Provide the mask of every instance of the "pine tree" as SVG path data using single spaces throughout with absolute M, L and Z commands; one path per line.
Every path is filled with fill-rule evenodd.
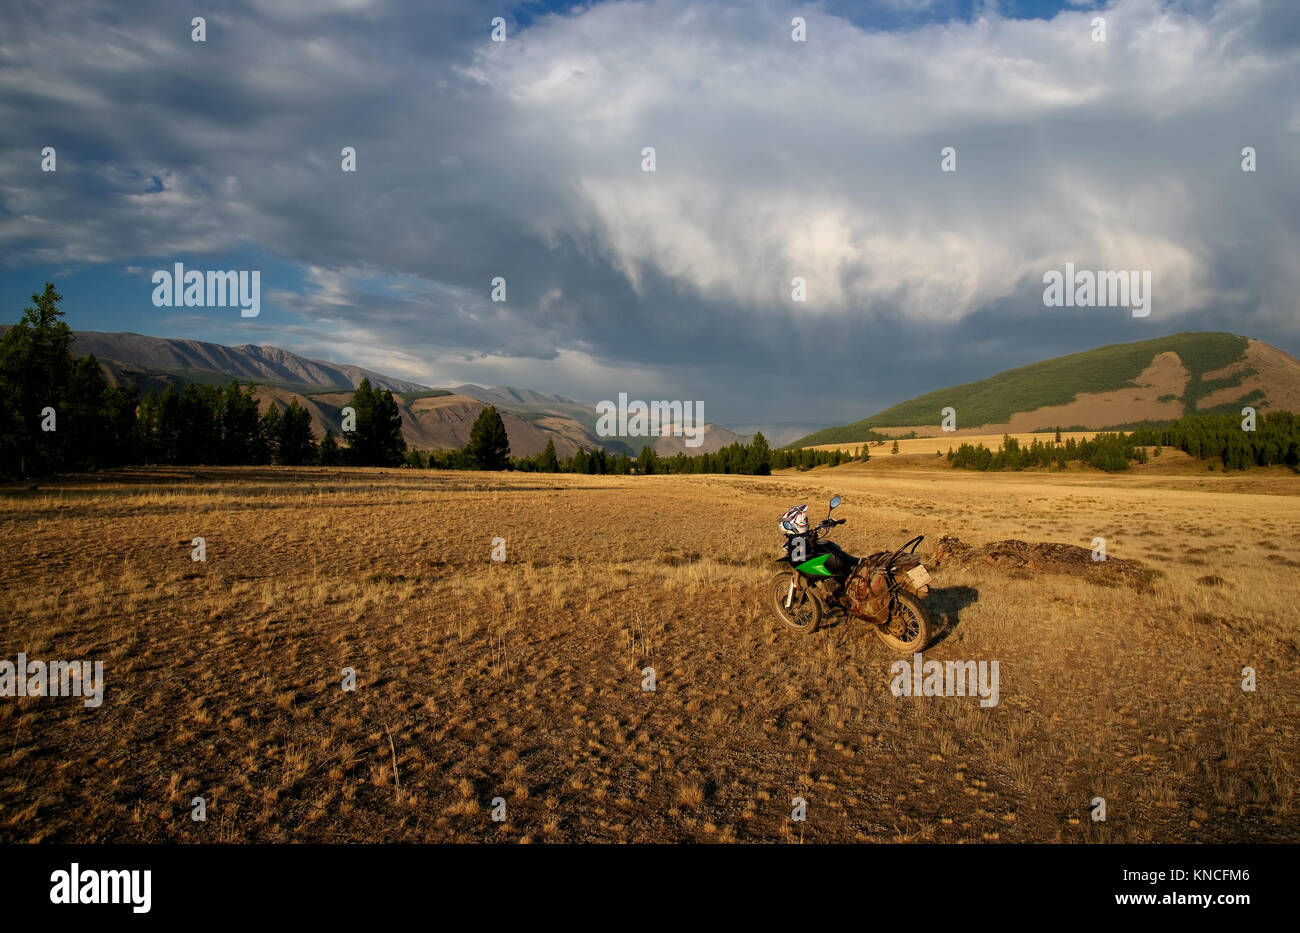
M 749 447 L 746 459 L 746 472 L 752 475 L 770 475 L 772 466 L 772 452 L 768 441 L 761 432 L 756 432 Z
M 403 462 L 406 446 L 402 430 L 401 414 L 392 392 L 387 390 L 375 390 L 376 401 L 374 412 L 376 420 L 375 431 L 380 465 L 391 466 L 399 465 Z
M 348 445 L 347 461 L 355 465 L 374 465 L 378 458 L 375 434 L 374 394 L 368 378 L 363 378 L 354 391 L 348 406 L 353 410 L 353 429 L 343 431 L 343 436 Z
M 537 465 L 540 472 L 555 473 L 560 472 L 560 466 L 555 447 L 553 438 L 548 438 L 547 444 L 545 448 L 538 457 Z
M 58 412 L 58 432 L 64 437 L 60 447 L 59 469 L 71 470 L 101 467 L 112 459 L 110 427 L 106 403 L 108 385 L 96 358 L 92 355 L 73 361 L 69 382 Z
M 141 456 L 144 463 L 154 464 L 162 461 L 158 440 L 158 431 L 160 404 L 156 390 L 152 390 L 140 401 L 138 432 Z
M 369 466 L 397 466 L 403 462 L 406 446 L 402 433 L 400 411 L 391 391 L 372 388 L 368 378 L 363 378 L 354 392 L 350 405 L 355 413 L 354 430 L 343 432 L 349 444 L 348 461 L 356 465 Z
M 893 442 L 891 450 L 891 454 L 898 454 L 900 451 L 898 440 L 896 438 Z
M 180 424 L 177 444 L 180 458 L 177 462 L 192 464 L 206 464 L 215 462 L 218 456 L 220 444 L 220 435 L 216 419 L 217 414 L 214 388 L 210 386 L 201 387 L 194 383 L 189 383 L 180 396 Z
M 282 421 L 282 417 L 278 409 L 274 404 L 270 404 L 260 420 L 259 429 L 259 443 L 254 462 L 261 464 L 278 462 L 280 433 Z
M 222 441 L 219 462 L 230 464 L 246 464 L 252 462 L 258 449 L 259 411 L 251 386 L 244 392 L 236 381 L 232 381 L 225 389 L 221 396 L 219 419 Z
M 62 319 L 64 313 L 57 305 L 63 298 L 48 281 L 42 293 L 32 295 L 33 306 L 25 308 L 23 318 L 0 339 L 0 472 L 18 474 L 54 472 L 60 465 L 60 445 L 68 433 L 58 422 L 71 373 L 69 349 L 72 338 L 70 328 Z M 55 408 L 55 432 L 42 431 L 43 408 Z
M 319 445 L 319 459 L 322 466 L 336 466 L 340 461 L 340 449 L 332 431 L 327 431 L 326 435 Z
M 505 470 L 509 465 L 510 446 L 507 433 L 499 413 L 494 406 L 488 406 L 479 414 L 471 428 L 468 453 L 477 468 L 483 470 Z
M 107 454 L 104 458 L 105 465 L 116 466 L 141 463 L 143 455 L 139 422 L 137 418 L 139 391 L 138 383 L 134 381 L 110 387 L 105 394 L 103 408 L 109 437 Z
M 287 465 L 301 465 L 308 462 L 314 458 L 316 451 L 311 429 L 311 420 L 310 413 L 299 405 L 297 399 L 293 399 L 281 418 L 278 440 L 278 462 Z
M 180 396 L 173 384 L 168 384 L 163 391 L 159 402 L 157 436 L 160 462 L 166 464 L 176 464 L 181 462 L 181 453 L 182 418 Z

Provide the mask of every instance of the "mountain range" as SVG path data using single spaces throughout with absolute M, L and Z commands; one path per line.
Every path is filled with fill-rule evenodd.
M 308 358 L 274 346 L 229 346 L 186 339 L 153 337 L 130 333 L 74 332 L 73 355 L 95 354 L 111 383 L 134 379 L 143 392 L 190 384 L 253 383 L 260 403 L 284 409 L 295 400 L 310 413 L 315 435 L 341 434 L 341 411 L 362 379 L 394 393 L 408 445 L 422 450 L 463 447 L 478 413 L 491 404 L 501 413 L 514 456 L 532 456 L 553 440 L 558 456 L 567 457 L 582 447 L 634 454 L 647 442 L 661 455 L 713 452 L 734 442 L 746 443 L 761 429 L 773 446 L 857 443 L 883 434 L 928 436 L 1028 432 L 1060 428 L 1099 430 L 1166 421 L 1197 412 L 1239 411 L 1244 406 L 1300 411 L 1300 361 L 1276 347 L 1244 336 L 1211 332 L 1182 333 L 1143 341 L 1104 346 L 1015 368 L 977 381 L 936 390 L 899 403 L 854 423 L 807 432 L 813 424 L 753 424 L 734 430 L 709 424 L 700 447 L 686 448 L 682 437 L 634 438 L 598 437 L 596 407 L 562 396 L 511 386 L 483 387 L 471 384 L 435 388 L 356 366 Z
M 647 442 L 661 455 L 713 452 L 734 442 L 748 443 L 751 438 L 712 424 L 706 425 L 701 446 L 686 449 L 681 437 L 635 438 L 597 437 L 595 407 L 569 398 L 511 386 L 486 388 L 470 384 L 438 389 L 355 366 L 307 358 L 274 346 L 243 345 L 234 347 L 188 339 L 152 337 L 138 334 L 75 331 L 71 350 L 76 357 L 94 354 L 111 383 L 136 380 L 142 392 L 192 384 L 254 383 L 259 404 L 287 408 L 294 400 L 310 413 L 314 432 L 319 439 L 328 431 L 341 435 L 341 412 L 363 378 L 375 387 L 392 391 L 397 402 L 407 445 L 421 449 L 451 449 L 465 445 L 476 416 L 490 404 L 500 411 L 514 457 L 540 453 L 550 440 L 561 458 L 569 456 L 582 447 L 634 454 Z

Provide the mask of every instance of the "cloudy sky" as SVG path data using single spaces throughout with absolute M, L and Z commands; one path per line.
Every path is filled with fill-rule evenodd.
M 641 398 L 703 400 L 709 421 L 842 423 L 919 393 L 1054 355 L 1187 330 L 1230 330 L 1300 352 L 1300 10 L 1292 0 L 888 1 L 860 4 L 671 0 L 582 4 L 288 0 L 195 3 L 8 0 L 0 46 L 0 316 L 11 323 L 47 279 L 57 283 L 73 328 L 277 346 L 434 385 L 511 383 L 593 402 L 626 391 Z M 261 270 L 262 314 L 245 320 L 236 309 L 154 308 L 151 274 L 178 262 L 189 268 Z M 1043 306 L 1044 272 L 1075 267 L 1152 272 L 1152 313 Z M 354 146 L 357 172 L 342 172 L 340 151 Z M 206 17 L 206 42 L 192 41 L 194 15 Z M 1242 172 L 1243 147 L 1255 147 L 1257 171 Z M 491 41 L 493 16 L 505 19 L 506 42 Z M 41 171 L 44 147 L 55 147 L 57 171 Z M 956 172 L 941 171 L 943 147 L 956 150 Z M 490 298 L 495 276 L 506 278 L 506 302 Z M 792 301 L 792 278 L 805 279 L 807 301 Z M 806 21 L 806 42 L 792 40 L 794 17 Z M 655 148 L 655 172 L 643 171 L 643 149 Z

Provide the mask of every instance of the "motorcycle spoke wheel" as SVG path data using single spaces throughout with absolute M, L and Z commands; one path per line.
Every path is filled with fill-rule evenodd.
M 876 631 L 879 638 L 899 653 L 909 653 L 923 650 L 929 639 L 930 626 L 927 612 L 917 599 L 906 593 L 899 593 L 895 598 L 888 622 L 879 626 Z
M 801 634 L 808 634 L 816 629 L 822 618 L 822 607 L 816 597 L 805 588 L 796 592 L 793 601 L 788 609 L 785 604 L 792 578 L 791 573 L 780 573 L 773 578 L 769 586 L 769 600 L 774 613 L 786 628 Z

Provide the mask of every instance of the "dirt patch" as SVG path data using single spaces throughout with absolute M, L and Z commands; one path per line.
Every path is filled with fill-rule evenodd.
M 1253 403 L 1259 408 L 1297 410 L 1300 406 L 1300 362 L 1285 352 L 1252 338 L 1242 358 L 1226 367 L 1203 375 L 1205 380 L 1224 378 L 1249 369 L 1254 371 L 1244 377 L 1239 385 L 1226 387 L 1207 394 L 1198 401 L 1198 409 L 1202 410 L 1234 402 L 1256 389 L 1264 391 L 1267 402 Z
M 1126 584 L 1140 588 L 1147 586 L 1158 572 L 1135 561 L 1113 558 L 1094 561 L 1091 550 L 1074 545 L 1046 542 L 1033 543 L 1012 539 L 998 541 L 982 546 L 972 546 L 953 536 L 942 536 L 933 551 L 935 560 L 942 565 L 969 566 L 975 564 L 991 565 L 1007 571 L 1011 576 L 1026 577 L 1041 573 L 1064 574 L 1083 577 L 1102 585 Z
M 1171 350 L 1156 354 L 1149 366 L 1134 379 L 1134 386 L 1101 393 L 1082 393 L 1066 405 L 1043 407 L 1033 411 L 1013 414 L 1006 431 L 1031 431 L 1055 424 L 1068 425 L 1114 425 L 1146 420 L 1157 421 L 1178 418 L 1182 413 L 1182 397 L 1187 385 L 1189 374 L 1180 357 Z M 1159 399 L 1174 396 L 1165 402 Z

